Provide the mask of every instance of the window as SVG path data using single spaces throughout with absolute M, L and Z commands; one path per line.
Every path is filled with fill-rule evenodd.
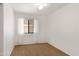
M 18 21 L 18 33 L 21 34 L 32 34 L 37 32 L 37 20 L 33 19 L 29 19 L 19 18 Z
M 26 34 L 29 33 L 27 34 L 34 33 L 34 20 L 28 19 L 30 20 L 24 20 L 24 34 Z

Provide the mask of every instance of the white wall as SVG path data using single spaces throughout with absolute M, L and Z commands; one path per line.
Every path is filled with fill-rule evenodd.
M 16 22 L 16 40 L 15 38 L 16 44 L 26 44 L 39 43 L 46 43 L 47 41 L 47 39 L 46 36 L 47 38 L 46 33 L 46 23 L 47 17 L 46 16 L 38 15 L 31 14 L 19 13 L 15 13 Z M 34 34 L 32 34 L 20 35 L 17 33 L 18 31 L 17 32 L 18 29 L 17 24 L 18 26 L 17 22 L 19 17 L 20 19 L 22 17 L 26 17 L 26 19 L 30 18 L 34 18 L 33 17 L 38 20 L 38 32 Z
M 50 15 L 49 16 L 48 25 L 49 23 L 48 28 L 49 39 L 48 40 L 49 44 L 56 46 L 58 48 L 66 53 L 70 55 L 79 55 L 79 45 L 78 47 L 79 43 L 79 4 L 69 4 L 60 9 Z
M 3 6 L 4 5 L 0 4 L 0 56 L 3 55 Z
M 15 32 L 14 29 L 14 17 L 13 10 L 10 6 L 10 5 L 5 3 L 4 6 L 4 55 L 10 55 L 14 46 L 14 39 L 13 41 Z

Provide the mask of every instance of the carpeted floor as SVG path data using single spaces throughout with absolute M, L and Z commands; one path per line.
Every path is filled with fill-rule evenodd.
M 14 48 L 12 53 L 11 56 L 69 56 L 67 54 L 52 46 L 47 43 L 41 43 L 39 44 L 35 44 L 21 45 L 14 46 L 16 47 Z

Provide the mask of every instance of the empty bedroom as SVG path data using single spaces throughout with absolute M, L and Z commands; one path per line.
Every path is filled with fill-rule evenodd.
M 0 3 L 0 55 L 3 56 L 79 56 L 79 46 L 78 48 L 79 42 L 79 3 Z

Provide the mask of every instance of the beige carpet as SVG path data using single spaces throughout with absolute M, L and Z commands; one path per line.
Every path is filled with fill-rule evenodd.
M 67 54 L 52 46 L 46 43 L 42 43 L 38 44 L 34 44 L 24 45 L 19 45 L 15 46 L 15 47 L 11 55 L 12 56 L 69 56 Z

